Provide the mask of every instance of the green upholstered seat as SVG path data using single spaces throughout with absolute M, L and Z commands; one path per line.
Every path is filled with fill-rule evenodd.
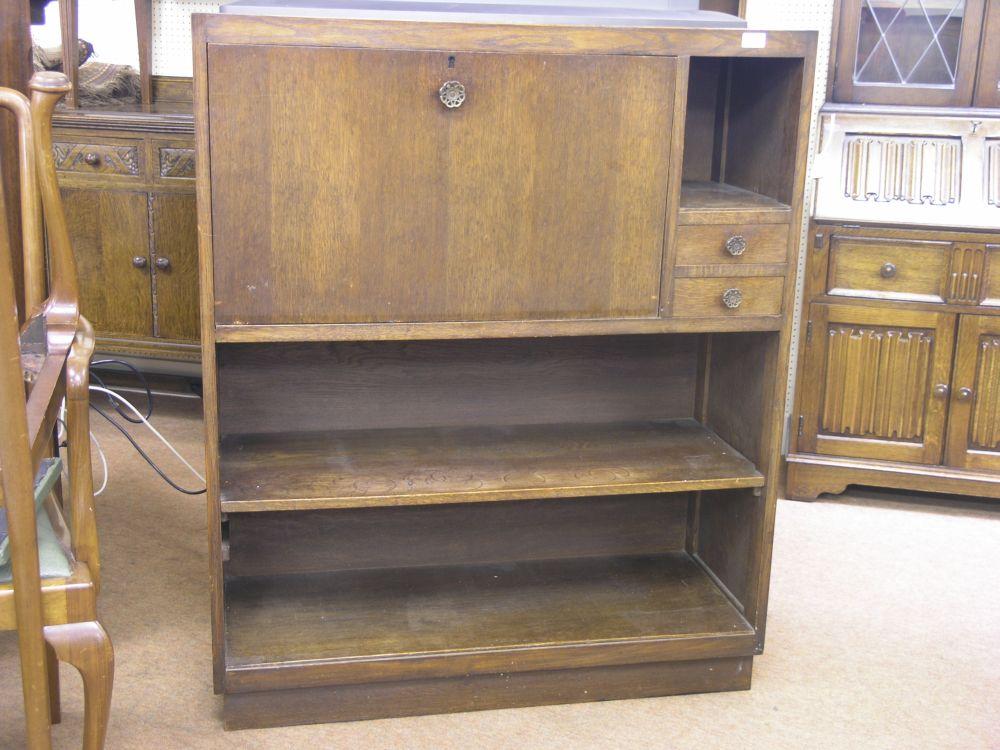
M 43 461 L 35 481 L 35 503 L 37 514 L 37 531 L 41 578 L 54 578 L 67 577 L 71 574 L 72 568 L 69 556 L 63 547 L 52 525 L 47 511 L 44 506 L 44 501 L 51 492 L 60 474 L 62 463 L 60 458 L 51 458 Z M 0 508 L 0 585 L 11 583 L 12 573 L 6 531 L 6 516 Z

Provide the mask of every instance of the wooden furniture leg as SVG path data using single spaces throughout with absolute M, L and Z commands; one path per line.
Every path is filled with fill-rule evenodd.
M 148 107 L 152 102 L 152 0 L 134 0 L 134 8 L 137 32 L 141 94 L 141 102 Z
M 78 107 L 78 76 L 79 60 L 78 37 L 78 0 L 59 0 L 60 25 L 63 63 L 63 71 L 69 80 L 71 87 L 65 98 L 65 104 L 69 107 Z
M 99 622 L 91 621 L 46 627 L 44 631 L 46 641 L 54 650 L 59 660 L 70 664 L 79 671 L 83 680 L 85 701 L 84 750 L 103 750 L 108 723 L 113 683 L 114 661 L 113 648 L 109 637 Z
M 50 724 L 56 724 L 61 723 L 60 681 L 59 683 L 59 659 L 52 645 L 46 642 L 46 650 L 48 681 L 50 712 Z

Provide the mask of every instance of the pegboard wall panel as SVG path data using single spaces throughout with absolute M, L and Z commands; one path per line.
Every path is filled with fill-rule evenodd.
M 790 372 L 794 374 L 796 370 L 800 328 L 800 319 L 806 255 L 806 239 L 812 206 L 815 181 L 811 178 L 814 158 L 817 151 L 818 130 L 817 125 L 819 110 L 825 100 L 832 33 L 834 0 L 747 0 L 747 21 L 753 27 L 775 29 L 809 29 L 818 31 L 817 55 L 812 117 L 809 144 L 809 161 L 804 200 L 805 209 L 801 231 L 798 259 L 791 349 Z M 784 446 L 787 450 L 791 410 L 793 406 L 795 382 L 793 376 L 789 381 L 785 417 L 786 429 Z
M 193 71 L 192 64 L 191 15 L 195 13 L 217 13 L 221 2 L 206 0 L 153 0 L 153 73 L 157 75 L 172 76 L 191 76 Z

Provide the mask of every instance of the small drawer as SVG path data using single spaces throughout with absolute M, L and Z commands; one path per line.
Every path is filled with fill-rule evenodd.
M 64 141 L 58 141 L 53 144 L 55 164 L 57 171 L 100 175 L 116 175 L 130 177 L 139 177 L 142 168 L 141 143 L 135 142 L 113 144 L 105 143 L 84 143 Z
M 834 235 L 831 239 L 831 253 L 828 276 L 828 293 L 832 295 L 943 303 L 945 299 L 952 247 L 951 243 L 926 240 L 903 240 Z
M 159 177 L 173 179 L 195 179 L 195 151 L 193 147 L 184 147 L 156 144 L 157 162 L 157 173 Z
M 721 277 L 717 278 L 678 278 L 674 281 L 673 317 L 763 316 L 780 315 L 782 308 L 784 277 Z
M 677 228 L 677 252 L 675 264 L 679 266 L 729 264 L 762 264 L 785 263 L 788 253 L 788 226 L 783 224 L 763 224 L 759 225 L 682 225 Z

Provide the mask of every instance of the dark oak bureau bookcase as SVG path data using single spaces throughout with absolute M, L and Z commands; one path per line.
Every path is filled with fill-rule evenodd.
M 793 289 L 815 46 L 812 33 L 776 32 L 745 37 L 742 29 L 587 27 L 319 20 L 195 15 L 195 95 L 215 685 L 225 696 L 224 720 L 233 728 L 749 688 L 753 657 L 763 646 Z

